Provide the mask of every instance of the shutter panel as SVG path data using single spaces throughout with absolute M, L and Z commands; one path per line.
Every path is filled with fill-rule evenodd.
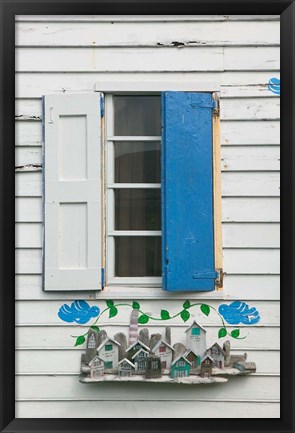
M 66 95 L 51 95 L 43 97 L 44 123 L 43 122 L 44 138 L 43 158 L 44 166 L 43 175 L 44 187 L 44 209 L 43 264 L 43 286 L 45 290 L 101 290 L 101 134 L 100 93 L 92 94 Z
M 163 289 L 170 291 L 214 291 L 216 275 L 214 264 L 213 189 L 213 158 L 212 121 L 213 99 L 210 93 L 168 92 L 162 92 L 162 123 L 163 127 L 162 148 L 162 257 Z

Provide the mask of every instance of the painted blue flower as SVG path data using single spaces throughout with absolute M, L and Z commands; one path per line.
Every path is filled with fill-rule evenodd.
M 259 313 L 255 307 L 250 308 L 245 302 L 235 301 L 228 305 L 224 304 L 220 305 L 218 311 L 223 316 L 227 323 L 232 324 L 230 325 L 235 325 L 240 323 L 246 325 L 256 324 L 260 319 Z
M 75 322 L 79 324 L 83 324 L 87 323 L 90 319 L 98 316 L 101 310 L 96 306 L 91 307 L 86 301 L 80 300 L 81 301 L 76 300 L 70 306 L 66 304 L 62 305 L 58 311 L 58 315 L 60 319 L 68 323 Z
M 279 95 L 280 95 L 280 79 L 276 78 L 270 78 L 269 81 L 268 85 L 268 89 L 273 93 Z

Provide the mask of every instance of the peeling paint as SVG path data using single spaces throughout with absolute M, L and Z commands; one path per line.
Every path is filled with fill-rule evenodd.
M 27 164 L 25 165 L 15 166 L 15 171 L 41 171 L 42 169 L 42 164 Z

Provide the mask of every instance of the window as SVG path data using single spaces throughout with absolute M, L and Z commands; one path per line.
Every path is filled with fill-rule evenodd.
M 105 345 L 105 351 L 112 351 L 113 349 L 113 347 L 110 343 L 109 345 Z
M 166 346 L 160 346 L 159 349 L 160 354 L 161 353 L 165 353 L 166 351 Z
M 212 92 L 201 93 L 188 91 L 165 91 L 164 84 L 149 93 L 114 92 L 74 95 L 44 96 L 44 212 L 45 218 L 43 260 L 43 286 L 45 290 L 99 290 L 107 286 L 161 287 L 169 291 L 213 291 L 221 281 L 221 227 L 220 212 L 216 211 L 219 202 L 218 167 L 219 154 L 215 150 L 217 133 L 213 126 L 217 122 L 216 105 Z
M 199 336 L 200 334 L 200 328 L 192 328 L 191 333 L 191 335 L 195 336 Z
M 111 361 L 105 361 L 104 363 L 105 369 L 111 369 L 113 366 L 113 362 Z
M 107 192 L 106 201 L 106 284 L 138 284 L 161 285 L 161 275 L 161 100 L 160 95 L 107 95 L 105 102 L 106 110 L 106 138 L 105 143 L 106 155 L 105 164 L 106 188 Z

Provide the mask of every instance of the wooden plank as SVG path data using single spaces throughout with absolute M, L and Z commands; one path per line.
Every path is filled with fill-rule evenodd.
M 221 150 L 221 167 L 223 171 L 279 171 L 280 167 L 280 150 L 279 146 L 224 146 Z
M 280 222 L 280 201 L 278 197 L 264 197 L 260 198 L 254 197 L 243 197 L 239 198 L 235 197 L 224 197 L 222 200 L 222 222 Z M 42 201 L 41 197 L 19 197 L 15 199 L 16 215 L 16 222 L 42 222 Z M 256 212 L 252 212 L 254 208 Z
M 279 250 L 269 249 L 257 249 L 253 250 L 249 249 L 235 249 L 231 249 L 223 250 L 224 264 L 224 272 L 231 274 L 279 274 L 280 270 L 280 255 Z
M 35 22 L 34 24 L 21 22 L 16 23 L 16 47 L 50 46 L 89 47 L 97 46 L 101 47 L 120 46 L 155 47 L 179 45 L 192 46 L 231 46 L 240 45 L 244 46 L 275 45 L 280 45 L 280 22 L 262 21 L 258 26 L 256 22 L 213 22 L 187 22 L 185 26 L 178 22 L 165 22 L 164 27 L 162 22 L 158 21 L 152 23 L 148 22 L 144 23 L 108 22 L 101 23 L 98 27 L 95 22 L 91 22 L 86 25 L 80 22 L 76 22 L 73 27 L 73 22 Z
M 280 117 L 280 99 L 275 96 L 272 98 L 237 98 L 221 99 L 221 120 L 278 120 Z M 29 99 L 19 98 L 21 99 L 16 99 L 15 110 L 16 117 L 18 121 L 30 119 L 38 121 L 42 116 L 42 109 L 41 98 Z
M 222 201 L 222 218 L 223 222 L 280 222 L 280 199 L 277 197 L 260 197 L 262 198 L 254 197 L 225 197 Z
M 246 121 L 242 122 L 238 121 L 228 121 L 224 122 L 221 122 L 221 145 L 278 145 L 280 142 L 280 123 L 277 121 Z M 16 146 L 41 146 L 42 142 L 42 127 L 41 122 L 16 122 Z
M 223 52 L 222 48 L 216 47 L 209 48 L 197 47 L 192 47 L 188 50 L 184 49 L 182 50 L 166 48 L 141 48 L 139 52 L 136 48 L 123 48 L 117 49 L 92 47 L 90 48 L 16 48 L 16 71 L 21 72 L 46 72 L 50 71 L 62 72 L 66 71 L 71 72 L 89 72 L 99 71 L 103 72 L 112 71 L 127 71 L 131 72 L 144 71 L 181 71 L 185 70 L 196 71 L 219 71 L 223 70 Z M 32 62 L 32 58 L 38 58 L 38 62 Z
M 279 196 L 279 173 L 267 172 L 222 172 L 222 193 L 223 197 L 238 196 Z M 42 193 L 42 177 L 40 172 L 16 172 L 16 197 L 41 197 Z
M 233 401 L 227 402 L 217 402 L 213 401 L 197 402 L 169 402 L 161 401 L 160 405 L 158 401 L 154 402 L 123 401 L 108 403 L 110 402 L 76 401 L 24 401 L 20 402 L 16 402 L 16 417 L 23 418 L 78 418 L 82 417 L 91 418 L 127 418 L 131 417 L 146 418 L 190 418 L 194 413 L 194 418 L 243 418 L 247 413 L 247 417 L 256 418 L 280 418 L 280 406 L 279 402 L 238 402 Z
M 54 350 L 48 357 L 48 351 L 44 350 L 36 350 L 32 351 L 24 350 L 17 350 L 15 370 L 17 375 L 28 374 L 36 375 L 39 374 L 79 374 L 80 372 L 81 354 L 85 351 L 81 350 L 70 351 L 64 350 Z M 279 373 L 280 369 L 280 355 L 279 351 L 262 351 L 256 350 L 248 353 L 248 360 L 256 362 L 257 374 L 270 374 Z M 238 351 L 232 351 L 232 354 L 241 353 Z
M 279 274 L 279 251 L 272 249 L 241 249 L 233 248 L 231 249 L 223 249 L 223 264 L 224 272 L 231 274 Z M 16 249 L 16 274 L 41 274 L 42 266 L 42 249 Z M 256 260 L 258 256 L 260 260 Z
M 276 223 L 271 224 L 257 223 L 233 223 L 229 224 L 223 224 L 223 248 L 280 248 L 280 225 Z
M 35 326 L 40 325 L 64 327 L 69 325 L 60 319 L 57 314 L 62 304 L 60 301 L 52 301 L 44 302 L 40 300 L 32 301 L 17 301 L 16 306 L 16 326 Z M 200 310 L 200 306 L 204 301 L 199 304 L 197 299 L 192 303 L 197 304 L 189 309 L 191 316 L 190 320 L 187 324 L 183 323 L 179 316 L 169 320 L 169 326 L 179 327 L 185 330 L 194 319 L 201 323 L 204 327 L 211 326 L 221 326 L 221 319 L 218 313 L 214 309 L 218 309 L 222 301 L 211 299 L 209 303 L 212 308 L 211 312 L 207 318 Z M 259 312 L 260 320 L 254 327 L 267 326 L 279 326 L 280 322 L 280 307 L 279 302 L 257 301 L 253 305 Z M 111 326 L 118 325 L 129 326 L 128 317 L 129 319 L 132 310 L 131 306 L 133 302 L 124 300 L 124 305 L 120 306 L 121 302 L 118 299 L 115 304 L 118 305 L 118 314 L 109 321 L 107 312 L 99 319 L 99 326 Z M 141 300 L 141 309 L 146 312 L 152 311 L 152 317 L 161 317 L 160 313 L 163 306 L 162 300 Z M 169 298 L 165 300 L 165 308 L 173 315 L 181 311 L 183 302 L 182 300 L 174 300 Z M 97 299 L 96 301 L 89 301 L 90 306 L 98 306 L 102 312 L 105 307 L 105 301 Z M 155 321 L 151 320 L 147 326 L 159 326 L 164 327 L 164 323 L 160 324 Z M 76 334 L 76 324 L 73 324 L 72 334 Z M 191 297 L 186 293 L 183 297 L 184 300 Z M 83 327 L 88 329 L 89 324 Z M 34 311 L 34 316 L 31 312 Z M 94 319 L 89 321 L 94 322 Z
M 280 117 L 280 98 L 257 98 L 239 98 L 221 99 L 221 119 L 224 120 L 278 120 Z
M 261 22 L 266 21 L 279 21 L 280 17 L 279 15 L 182 15 L 180 16 L 172 15 L 100 15 L 16 15 L 16 22 L 74 22 L 72 23 L 80 22 L 129 22 L 164 22 L 166 23 L 170 21 L 175 22 L 196 22 L 200 21 L 205 22 L 210 22 L 214 21 L 218 22 L 227 21 L 227 22 L 234 21 L 257 21 Z
M 78 349 L 74 347 L 75 341 L 70 335 L 80 335 L 84 330 L 87 331 L 85 327 L 81 329 L 76 326 L 57 326 L 53 327 L 43 326 L 20 326 L 16 328 L 16 349 L 37 350 L 35 349 L 47 351 L 64 349 L 73 351 Z M 278 350 L 280 347 L 280 331 L 279 327 L 246 327 L 241 329 L 241 336 L 246 337 L 245 339 L 235 340 L 231 339 L 231 348 L 239 350 L 243 353 L 248 350 Z M 219 327 L 207 327 L 207 343 L 208 347 L 218 341 L 223 344 L 225 340 L 219 340 L 217 338 Z M 109 325 L 104 327 L 110 336 L 114 336 L 118 332 L 128 332 L 129 327 L 125 323 L 118 325 Z M 177 341 L 185 343 L 184 336 L 185 327 L 177 325 L 173 327 L 172 332 L 173 341 Z M 149 324 L 151 333 L 160 332 L 164 332 L 164 326 L 161 327 Z M 229 331 L 235 328 L 230 326 Z M 85 347 L 80 345 L 80 349 Z
M 35 146 L 39 147 L 42 146 L 42 126 L 41 122 L 15 122 L 15 146 L 33 147 Z
M 69 399 L 75 397 L 75 399 L 85 399 L 103 401 L 109 399 L 113 401 L 120 400 L 128 400 L 128 395 L 132 401 L 135 393 L 138 401 L 167 400 L 171 401 L 176 400 L 195 400 L 215 398 L 216 399 L 234 399 L 249 400 L 255 396 L 255 400 L 268 400 L 279 399 L 279 388 L 280 382 L 279 377 L 259 377 L 255 376 L 243 377 L 232 377 L 225 386 L 217 384 L 193 386 L 177 385 L 172 384 L 168 387 L 160 384 L 155 384 L 143 383 L 139 386 L 133 383 L 125 383 L 124 387 L 114 384 L 110 388 L 109 384 L 100 383 L 98 386 L 86 386 L 78 381 L 78 376 L 18 376 L 16 379 L 16 399 L 32 399 L 38 397 L 37 399 Z
M 20 197 L 15 199 L 15 220 L 19 222 L 42 222 L 42 201 L 41 197 Z
M 239 145 L 237 146 L 224 145 L 221 150 L 221 169 L 224 171 L 278 171 L 280 168 L 280 150 L 279 146 L 250 146 L 252 147 Z M 25 147 L 16 147 L 15 155 L 16 155 L 15 163 L 18 170 L 29 170 L 33 171 L 37 170 L 41 170 L 42 158 L 42 151 L 41 147 L 23 146 Z
M 279 196 L 279 179 L 280 181 L 279 173 L 267 172 L 222 172 L 222 194 L 224 197 L 233 196 Z
M 245 47 L 241 48 L 235 47 L 224 47 L 224 70 L 232 71 L 237 70 L 271 70 L 280 69 L 280 51 L 279 47 Z
M 43 148 L 39 147 L 27 146 L 29 147 L 16 147 L 15 152 L 15 164 L 18 169 L 26 168 L 23 166 L 34 165 L 40 165 L 41 167 L 42 161 L 42 149 Z
M 212 72 L 208 71 L 198 72 L 188 72 L 184 70 L 183 72 L 151 72 L 143 71 L 136 74 L 137 80 L 142 82 L 146 81 L 151 82 L 172 82 L 197 81 L 200 83 L 216 82 L 221 85 L 221 92 L 222 98 L 244 97 L 248 98 L 255 97 L 259 97 L 276 98 L 277 96 L 268 89 L 268 83 L 270 78 L 275 77 L 280 78 L 279 70 L 269 71 L 251 71 L 245 72 L 241 71 L 229 72 Z M 114 71 L 106 73 L 102 72 L 74 73 L 76 74 L 52 72 L 16 73 L 16 96 L 19 98 L 37 98 L 45 94 L 58 94 L 68 92 L 92 92 L 94 88 L 94 83 L 104 81 L 120 81 L 134 82 L 134 74 L 129 72 L 119 72 Z
M 150 299 L 160 299 L 165 302 L 171 296 L 159 288 L 153 288 L 147 289 L 130 287 L 127 292 L 124 288 L 106 287 L 102 293 L 93 292 L 73 293 L 66 292 L 47 293 L 42 290 L 42 280 L 41 275 L 28 275 L 16 275 L 15 279 L 16 281 L 15 296 L 17 300 L 42 300 L 46 301 L 60 300 L 66 302 L 77 299 L 93 300 L 97 297 L 100 301 L 107 299 Z M 204 299 L 208 302 L 212 299 L 220 299 L 220 302 L 234 300 L 254 301 L 255 300 L 280 300 L 280 277 L 277 275 L 224 275 L 224 288 L 222 292 L 212 292 L 209 297 L 208 294 L 194 293 L 190 293 L 190 299 Z M 178 293 L 174 293 L 172 299 L 177 300 L 183 300 L 183 295 Z
M 242 122 L 236 121 L 227 121 L 225 122 L 221 122 L 221 144 L 224 145 L 278 145 L 280 142 L 280 122 L 276 121 L 246 121 Z

